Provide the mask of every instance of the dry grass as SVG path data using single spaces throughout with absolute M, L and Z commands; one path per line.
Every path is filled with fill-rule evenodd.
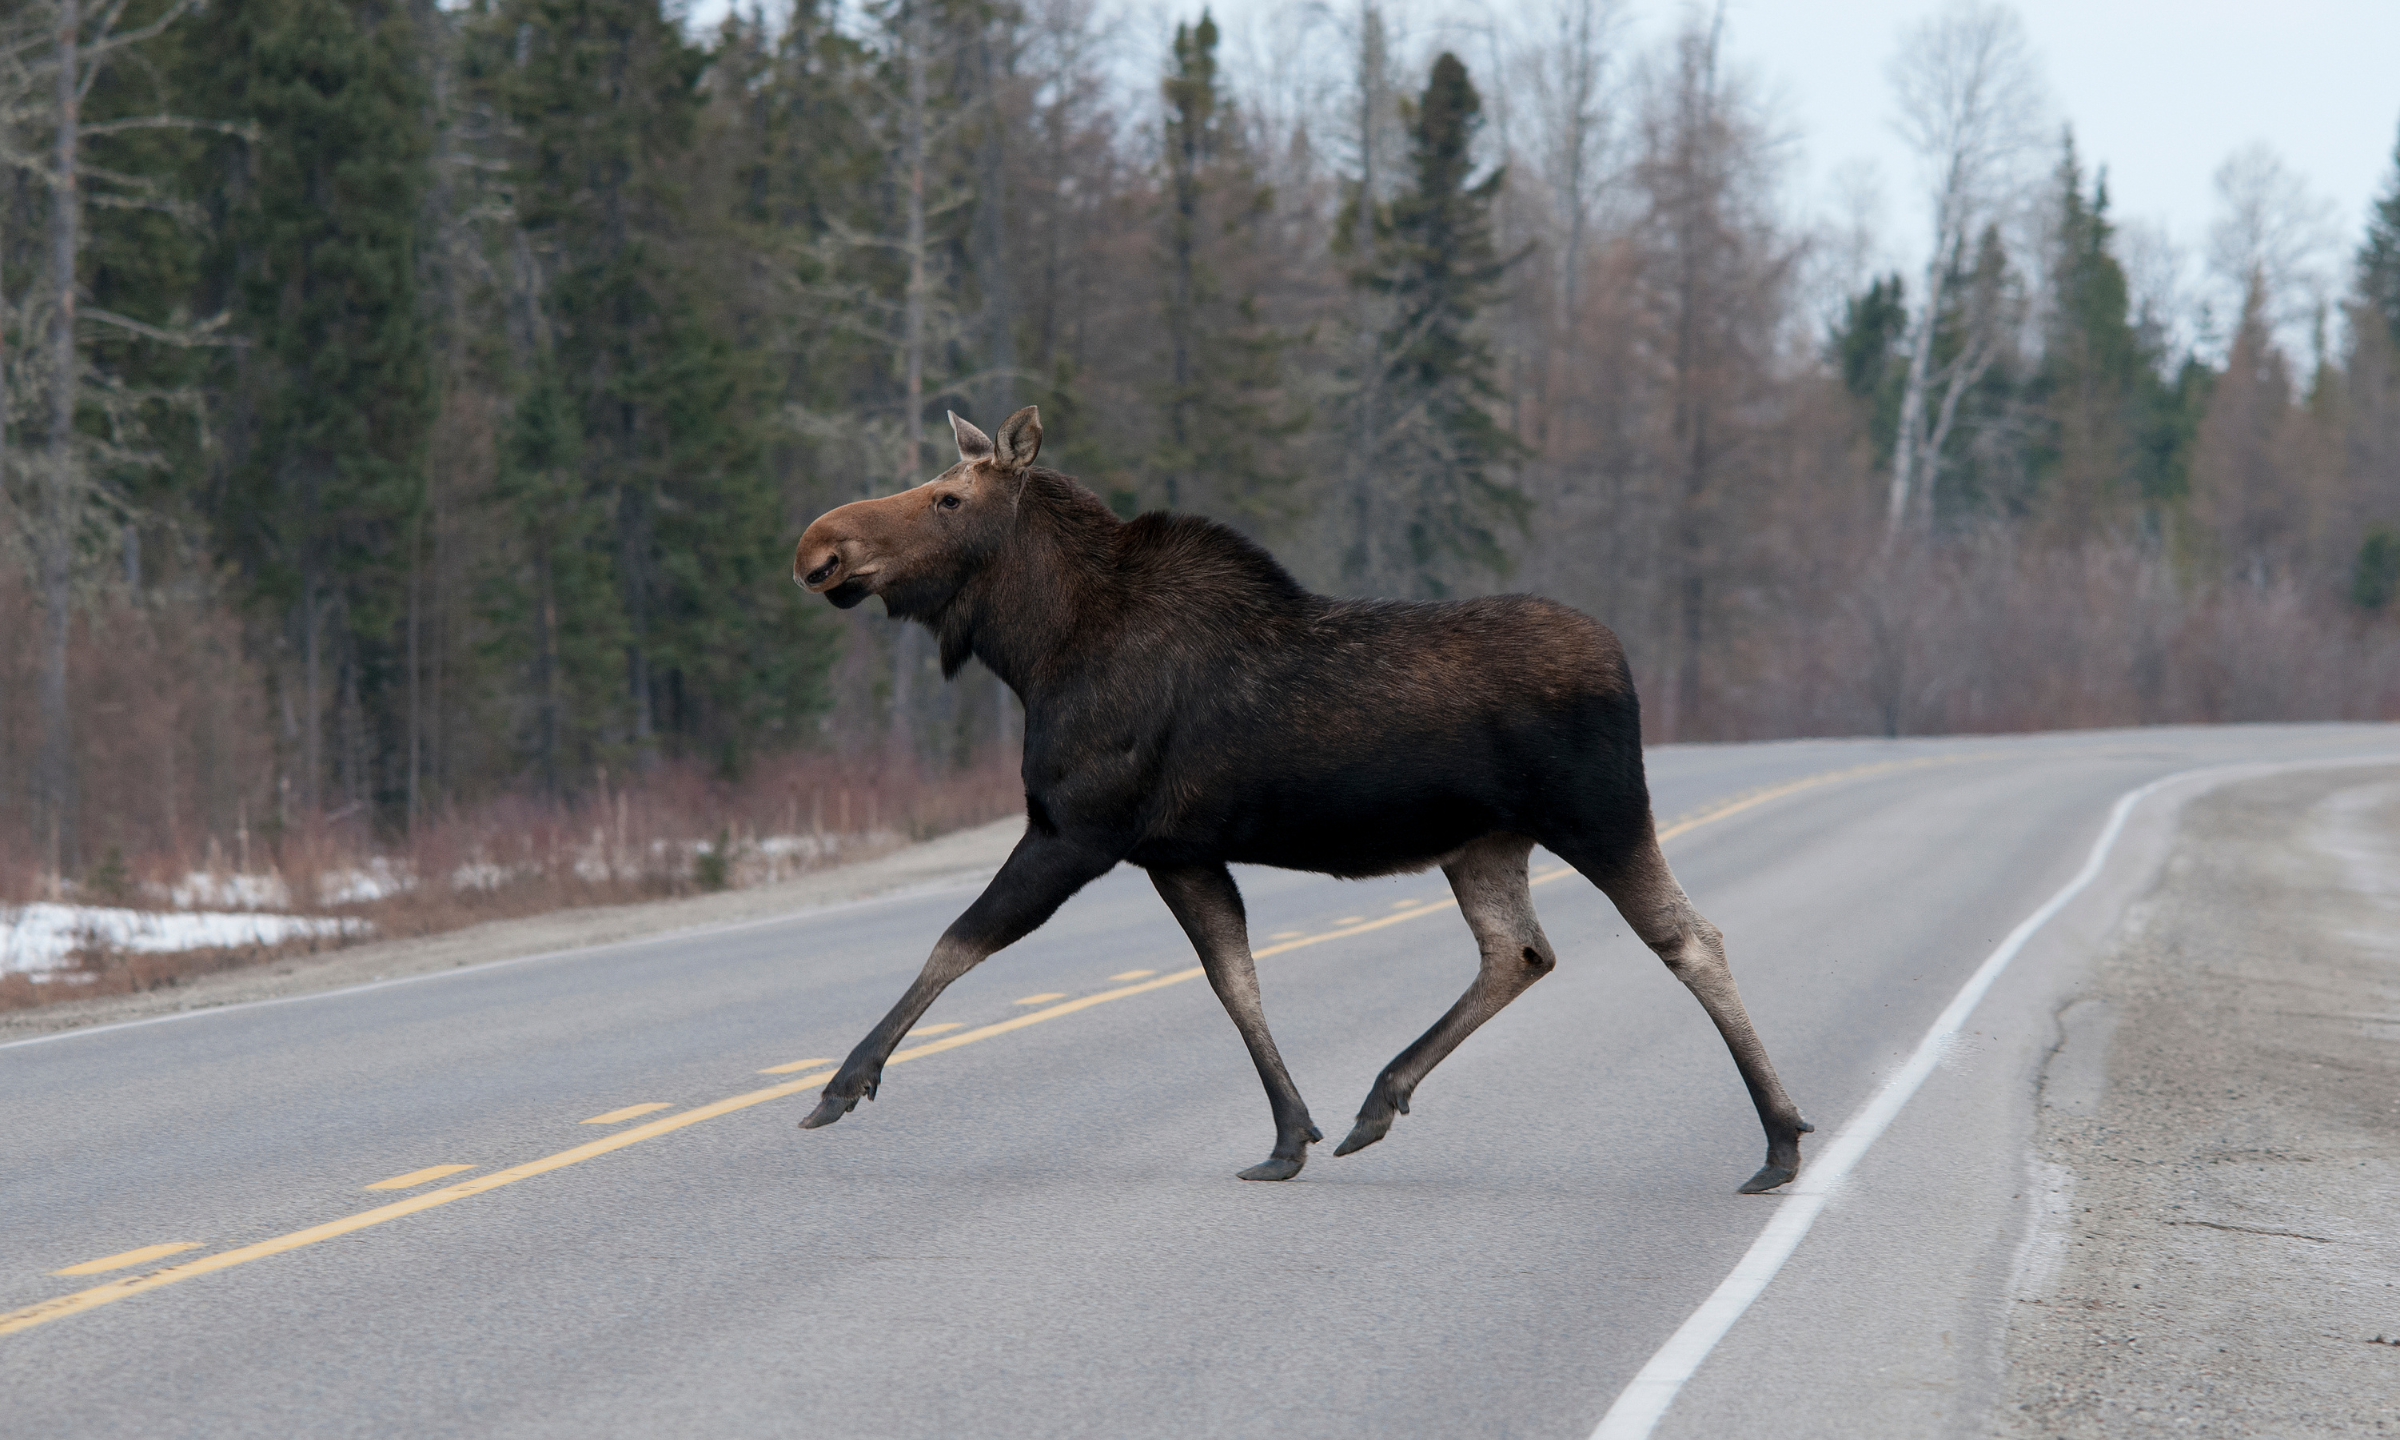
M 487 921 L 584 906 L 626 903 L 758 884 L 887 852 L 903 844 L 1016 813 L 1023 803 L 1014 757 L 994 754 L 962 770 L 934 773 L 903 757 L 788 756 L 758 764 L 739 781 L 726 781 L 685 763 L 662 763 L 637 782 L 566 801 L 507 796 L 428 820 L 411 836 L 378 837 L 362 820 L 309 817 L 266 835 L 221 836 L 124 857 L 61 897 L 72 901 L 156 907 L 197 874 L 223 881 L 246 870 L 280 890 L 279 912 L 362 918 L 377 939 L 429 935 Z M 0 1009 L 170 986 L 196 976 L 344 944 L 322 936 L 289 944 L 149 954 L 90 945 L 48 976 L 0 975 Z M 11 878 L 12 899 L 48 898 L 49 877 L 21 866 Z
M 2132 545 L 2033 546 L 1996 531 L 1858 564 L 1855 578 L 1795 602 L 1770 596 L 1723 658 L 1706 737 L 1727 740 L 1851 734 L 1980 734 L 2182 723 L 2400 719 L 2400 624 L 2291 583 L 2187 582 L 2169 559 Z

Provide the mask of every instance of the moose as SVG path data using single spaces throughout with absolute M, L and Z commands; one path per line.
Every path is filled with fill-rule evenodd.
M 877 1093 L 885 1061 L 946 987 L 987 957 L 1034 931 L 1081 888 L 1122 862 L 1143 868 L 1191 942 L 1261 1075 L 1277 1132 L 1270 1158 L 1238 1173 L 1243 1180 L 1290 1180 L 1321 1138 L 1266 1026 L 1241 896 L 1227 866 L 1235 861 L 1357 878 L 1442 867 L 1480 951 L 1480 969 L 1461 999 L 1378 1075 L 1336 1156 L 1382 1140 L 1431 1069 L 1558 962 L 1530 901 L 1529 852 L 1543 844 L 1606 893 L 1638 935 L 1690 989 L 1726 1042 L 1767 1134 L 1766 1163 L 1739 1190 L 1765 1193 L 1794 1179 L 1808 1123 L 1783 1089 L 1738 994 L 1719 931 L 1696 911 L 1661 854 L 1648 796 L 1635 691 L 1616 635 L 1574 609 L 1523 594 L 1450 602 L 1338 599 L 1310 593 L 1256 543 L 1205 519 L 1156 511 L 1125 522 L 1072 477 L 1036 465 L 1043 429 L 1029 406 L 990 435 L 952 414 L 960 462 L 911 490 L 833 508 L 805 529 L 794 556 L 794 581 L 845 610 L 878 595 L 891 615 L 932 629 L 946 678 L 975 656 L 1023 700 L 1026 831 L 988 886 L 938 940 L 916 981 L 843 1063 L 801 1128 L 828 1126 Z

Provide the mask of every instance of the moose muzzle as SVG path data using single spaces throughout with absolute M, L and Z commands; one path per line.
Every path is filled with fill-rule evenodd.
M 869 582 L 881 571 L 875 557 L 880 548 L 872 543 L 869 536 L 892 519 L 885 512 L 898 496 L 877 500 L 853 502 L 826 513 L 809 526 L 796 547 L 792 572 L 795 582 L 811 592 L 824 594 L 837 608 L 850 609 L 874 592 Z

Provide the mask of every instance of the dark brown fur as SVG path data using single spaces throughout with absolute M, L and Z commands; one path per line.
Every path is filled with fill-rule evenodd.
M 1074 891 L 1122 861 L 1146 868 L 1196 948 L 1261 1071 L 1278 1127 L 1275 1152 L 1246 1178 L 1288 1179 L 1317 1135 L 1265 1029 L 1238 891 L 1225 867 L 1238 861 L 1357 877 L 1442 865 L 1483 952 L 1483 970 L 1458 1005 L 1379 1076 L 1340 1154 L 1379 1140 L 1427 1072 L 1479 1024 L 1556 964 L 1530 907 L 1525 857 L 1540 842 L 1595 881 L 1700 999 L 1727 1040 L 1768 1132 L 1768 1163 L 1743 1189 L 1770 1189 L 1795 1175 L 1804 1121 L 1781 1088 L 1736 993 L 1717 931 L 1694 911 L 1657 850 L 1642 766 L 1638 706 L 1619 642 L 1606 628 L 1565 606 L 1523 595 L 1449 603 L 1337 600 L 1308 593 L 1259 547 L 1212 522 L 1157 513 L 1124 523 L 1074 480 L 1032 464 L 1041 440 L 1037 415 L 1013 415 L 995 440 L 956 419 L 962 462 L 920 488 L 831 511 L 808 528 L 795 553 L 794 578 L 846 608 L 872 594 L 938 633 L 946 674 L 975 655 L 1012 687 L 1026 705 L 1027 834 L 989 888 L 948 930 L 911 990 L 849 1057 L 805 1126 L 828 1124 L 874 1093 L 887 1056 L 948 982 L 1044 922 Z

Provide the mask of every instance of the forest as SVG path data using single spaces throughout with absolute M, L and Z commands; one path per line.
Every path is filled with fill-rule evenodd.
M 1159 506 L 1209 515 L 1260 540 L 1317 589 L 1423 599 L 1529 589 L 1586 609 L 1624 637 L 1653 743 L 2400 715 L 2400 149 L 2371 216 L 2329 221 L 2278 156 L 2243 151 L 2218 173 L 2221 215 L 2196 266 L 2112 213 L 2107 175 L 2047 108 L 2023 29 L 2005 7 L 1961 2 L 1893 38 L 1891 106 L 1917 155 L 1897 236 L 1795 215 L 1789 145 L 1758 78 L 1724 62 L 1723 17 L 1699 11 L 1643 42 L 1616 0 L 1552 0 L 1476 29 L 1407 24 L 1376 0 L 1277 16 L 1266 42 L 1236 46 L 1197 4 L 1141 55 L 1128 19 L 1091 0 L 804 0 L 702 26 L 658 0 L 9 0 L 0 37 L 0 899 L 259 863 L 303 842 L 354 857 L 450 838 L 449 865 L 536 830 L 625 850 L 628 803 L 723 870 L 730 836 L 932 827 L 1006 813 L 1018 710 L 977 668 L 944 685 L 923 632 L 805 597 L 788 578 L 793 539 L 825 507 L 923 481 L 951 460 L 946 411 L 983 423 L 1038 404 L 1053 464 L 1129 514 Z

